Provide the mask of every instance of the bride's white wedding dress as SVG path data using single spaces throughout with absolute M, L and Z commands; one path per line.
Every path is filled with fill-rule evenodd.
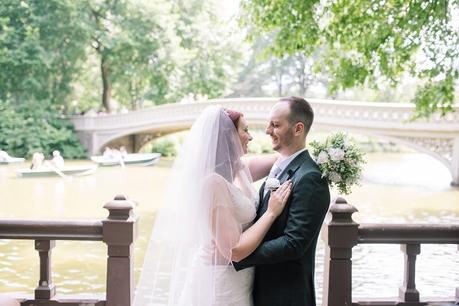
M 253 306 L 251 292 L 252 292 L 254 273 L 254 268 L 248 268 L 238 272 L 233 267 L 225 258 L 219 258 L 214 254 L 218 248 L 214 240 L 212 239 L 201 245 L 198 250 L 193 259 L 192 267 L 184 286 L 184 291 L 180 299 L 179 305 L 198 306 L 202 305 L 223 306 Z M 222 200 L 227 201 L 224 205 L 233 213 L 234 219 L 243 230 L 247 229 L 252 223 L 256 215 L 257 204 L 258 202 L 256 198 L 251 199 L 244 195 L 240 189 L 229 183 L 226 183 L 227 193 L 221 190 L 216 191 Z M 212 275 L 214 288 L 213 296 L 208 294 L 209 301 L 202 301 L 204 295 L 202 293 L 206 286 L 208 280 L 202 279 L 202 275 Z M 216 260 L 221 260 L 221 264 L 211 262 Z
M 252 224 L 256 214 L 258 195 L 252 184 L 252 179 L 248 168 L 242 161 L 243 151 L 237 130 L 222 107 L 210 106 L 204 110 L 193 125 L 174 164 L 164 196 L 165 202 L 158 212 L 145 256 L 134 300 L 134 306 L 168 305 L 173 306 L 252 306 L 251 290 L 253 285 L 254 269 L 248 269 L 238 272 L 232 266 L 231 251 L 237 244 L 243 231 Z

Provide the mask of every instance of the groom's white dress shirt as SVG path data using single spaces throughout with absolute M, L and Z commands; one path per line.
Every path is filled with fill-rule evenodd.
M 288 157 L 284 159 L 279 158 L 273 165 L 268 176 L 268 178 L 278 178 L 278 175 L 282 173 L 288 166 L 293 159 L 303 152 L 307 150 L 304 148 L 294 153 Z M 263 197 L 266 196 L 268 189 L 265 188 L 264 192 Z

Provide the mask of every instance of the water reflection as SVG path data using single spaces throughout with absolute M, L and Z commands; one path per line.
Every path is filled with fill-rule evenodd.
M 100 168 L 93 176 L 76 178 L 69 182 L 59 177 L 49 178 L 19 179 L 14 176 L 15 166 L 0 167 L 0 189 L 2 218 L 47 219 L 103 219 L 108 213 L 101 207 L 117 194 L 125 194 L 139 203 L 136 212 L 140 217 L 139 236 L 135 246 L 135 275 L 139 276 L 144 251 L 147 245 L 155 211 L 162 202 L 162 191 L 170 169 L 170 161 L 164 161 L 153 167 Z M 450 187 L 450 175 L 444 166 L 426 155 L 425 154 L 369 154 L 362 185 L 345 198 L 360 211 L 353 218 L 359 222 L 404 223 L 459 223 L 459 189 Z M 58 241 L 53 251 L 53 279 L 59 293 L 105 292 L 106 246 L 99 242 L 80 242 Z M 403 275 L 403 255 L 398 245 L 362 245 L 355 247 L 353 255 L 353 284 L 354 296 L 390 297 L 397 296 Z M 422 296 L 452 297 L 459 280 L 459 263 L 457 247 L 453 245 L 422 245 L 417 261 L 416 284 Z M 33 241 L 20 241 L 0 240 L 0 292 L 19 292 L 32 294 L 38 280 L 38 255 L 33 246 Z M 321 296 L 323 265 L 323 243 L 319 242 L 317 258 L 317 286 L 319 300 Z

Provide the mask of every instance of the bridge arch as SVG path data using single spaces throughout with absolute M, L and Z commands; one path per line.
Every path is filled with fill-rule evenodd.
M 434 157 L 447 167 L 452 174 L 452 185 L 459 185 L 459 104 L 454 107 L 454 112 L 442 117 L 437 114 L 428 119 L 422 119 L 415 121 L 409 121 L 414 112 L 413 104 L 364 102 L 308 99 L 315 112 L 315 128 L 335 131 L 345 130 L 376 137 L 382 137 L 408 146 Z M 243 112 L 250 125 L 258 127 L 265 127 L 270 109 L 278 99 L 274 98 L 246 98 L 242 99 L 219 99 L 196 103 L 186 104 L 169 104 L 135 111 L 125 114 L 108 115 L 95 117 L 75 116 L 71 119 L 82 142 L 91 154 L 99 153 L 103 146 L 117 139 L 132 135 L 149 135 L 150 139 L 156 135 L 164 135 L 190 128 L 193 122 L 205 107 L 217 104 Z

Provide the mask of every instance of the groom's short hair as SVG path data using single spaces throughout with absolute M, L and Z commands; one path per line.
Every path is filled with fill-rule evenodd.
M 310 129 L 314 119 L 314 113 L 312 108 L 310 104 L 304 98 L 295 96 L 289 96 L 291 97 L 281 98 L 280 101 L 287 102 L 290 107 L 290 112 L 288 120 L 291 125 L 293 125 L 299 122 L 303 122 L 305 133 L 306 136 Z

